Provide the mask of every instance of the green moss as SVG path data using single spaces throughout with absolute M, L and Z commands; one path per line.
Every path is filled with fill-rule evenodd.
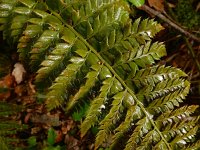
M 175 13 L 177 17 L 178 22 L 185 26 L 189 28 L 190 29 L 194 29 L 198 28 L 200 24 L 199 19 L 200 21 L 200 14 L 196 12 L 192 5 L 192 1 L 188 0 L 178 0 L 178 1 L 177 5 L 175 9 Z

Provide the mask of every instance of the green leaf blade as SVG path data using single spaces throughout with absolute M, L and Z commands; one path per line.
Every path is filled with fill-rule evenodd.
M 145 0 L 128 0 L 129 2 L 133 4 L 133 5 L 137 7 L 141 7 L 145 2 Z

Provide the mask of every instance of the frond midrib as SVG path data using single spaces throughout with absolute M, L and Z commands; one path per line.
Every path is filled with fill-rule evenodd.
M 67 24 L 67 22 L 62 19 L 59 14 L 54 11 L 51 9 L 45 4 L 46 6 L 53 15 L 55 16 L 67 27 L 84 43 L 99 59 L 111 72 L 119 81 L 130 94 L 142 110 L 146 116 L 160 136 L 169 149 L 169 150 L 172 149 L 170 145 L 166 140 L 164 137 L 164 136 L 161 132 L 157 127 L 153 120 L 152 119 L 151 115 L 146 111 L 143 105 L 137 98 L 135 94 L 131 89 L 131 88 L 128 87 L 124 81 L 109 64 L 109 63 L 106 62 L 101 55 L 100 56 L 93 47 L 94 46 L 92 46 L 88 43 L 86 39 L 85 39 L 76 31 L 75 31 L 73 27 Z

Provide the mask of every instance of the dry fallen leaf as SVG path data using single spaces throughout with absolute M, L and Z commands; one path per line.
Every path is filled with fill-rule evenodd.
M 164 0 L 148 0 L 149 6 L 152 7 L 153 7 L 157 10 L 161 12 L 164 12 Z
M 14 80 L 13 76 L 9 74 L 6 76 L 1 80 L 0 81 L 0 87 L 8 88 L 12 87 Z
M 17 85 L 14 90 L 15 92 L 18 96 L 22 96 L 26 91 L 26 89 L 25 85 Z
M 75 123 L 71 118 L 67 120 L 67 121 L 62 123 L 62 128 L 61 129 L 63 134 L 67 134 L 68 132 L 69 131 L 75 127 Z
M 15 78 L 16 83 L 17 81 L 17 84 L 19 84 L 23 81 L 23 77 L 26 72 L 26 71 L 21 63 L 16 63 L 14 66 L 14 68 L 12 72 L 12 74 Z
M 175 8 L 176 7 L 175 4 L 167 2 L 168 7 L 171 8 Z
M 57 115 L 49 115 L 45 114 L 39 115 L 40 114 L 35 114 L 30 117 L 32 118 L 30 118 L 33 123 L 38 123 L 45 124 L 51 126 L 58 126 L 62 123 L 59 121 L 59 116 Z
M 63 139 L 63 134 L 61 130 L 57 130 L 56 133 L 57 137 L 56 135 L 55 143 L 58 143 L 62 141 Z
M 40 127 L 34 127 L 32 128 L 31 129 L 31 134 L 33 134 L 31 135 L 36 134 L 42 130 L 42 128 Z
M 199 1 L 196 7 L 196 10 L 195 10 L 197 13 L 200 9 L 200 3 Z
M 35 87 L 36 86 L 32 84 L 32 81 L 29 81 L 28 84 L 31 92 L 34 94 L 36 93 Z
M 29 121 L 32 114 L 33 113 L 27 113 L 27 114 L 24 119 L 24 123 L 25 121 L 26 125 Z
M 2 79 L 1 81 L 0 79 L 0 89 L 6 89 L 6 91 L 2 92 L 0 92 L 0 100 L 5 100 L 9 98 L 11 93 L 10 94 L 10 89 L 13 85 L 14 81 L 14 79 L 12 75 L 9 74 L 3 78 Z
M 79 140 L 78 140 L 72 136 L 66 135 L 65 138 L 65 143 L 68 145 L 66 145 L 68 150 L 80 150 L 79 145 L 78 147 L 79 143 Z

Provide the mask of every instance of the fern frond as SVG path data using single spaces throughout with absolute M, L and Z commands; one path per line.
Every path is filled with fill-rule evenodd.
M 134 130 L 127 144 L 125 149 L 161 149 L 163 148 L 168 149 L 167 141 L 172 147 L 172 149 L 182 148 L 182 149 L 187 147 L 186 145 L 191 142 L 195 140 L 195 137 L 198 127 L 194 127 L 196 123 L 195 123 L 198 119 L 195 117 L 190 117 L 190 114 L 194 113 L 195 109 L 196 111 L 197 106 L 191 106 L 189 107 L 182 107 L 173 112 L 169 111 L 165 113 L 159 117 L 155 120 L 157 126 L 164 136 L 167 142 L 165 142 L 161 141 L 161 135 L 156 131 L 157 130 L 152 128 L 151 124 L 148 124 L 148 119 L 147 121 L 145 117 L 136 124 L 137 126 Z
M 91 66 L 91 69 L 95 71 L 90 71 L 86 76 L 87 79 L 84 85 L 80 87 L 79 91 L 71 98 L 70 97 L 68 105 L 66 109 L 68 112 L 75 104 L 75 102 L 76 104 L 78 100 L 82 98 L 87 94 L 89 93 L 91 89 L 96 85 L 94 84 L 98 81 L 98 77 L 100 73 L 103 66 L 104 65 L 96 65 L 94 66 L 95 65 Z
M 0 114 L 1 116 L 5 116 L 13 114 L 13 113 L 21 111 L 23 108 L 23 107 L 15 105 L 8 105 L 8 104 L 4 102 L 0 102 Z
M 134 63 L 135 61 L 137 65 L 141 67 L 145 67 L 146 65 L 150 65 L 156 62 L 155 61 L 155 60 L 159 60 L 162 57 L 166 55 L 165 51 L 165 47 L 160 43 L 153 43 L 152 46 L 150 42 L 148 42 L 144 45 L 145 46 L 138 49 L 140 50 L 138 50 L 136 55 L 132 58 L 129 58 L 129 60 L 132 60 L 133 58 Z
M 97 148 L 102 144 L 103 144 L 104 141 L 108 140 L 109 131 L 110 133 L 112 130 L 112 126 L 116 124 L 119 120 L 120 119 L 122 114 L 123 114 L 124 109 L 123 104 L 124 98 L 125 100 L 129 92 L 125 91 L 122 91 L 124 92 L 120 92 L 115 95 L 114 95 L 111 109 L 110 110 L 110 111 L 100 123 L 100 128 L 99 126 L 100 131 L 97 134 L 95 145 Z M 111 121 L 113 124 L 110 124 Z
M 31 61 L 30 64 L 31 68 L 35 68 L 40 65 L 40 63 L 44 60 L 46 52 L 47 54 L 48 52 L 49 45 L 50 47 L 54 42 L 56 42 L 54 41 L 58 39 L 58 32 L 49 30 L 45 30 L 40 37 L 33 46 L 31 52 L 30 51 L 31 55 L 31 58 L 30 56 Z
M 109 97 L 108 99 L 108 95 L 114 82 L 114 78 L 109 77 L 107 73 L 106 75 L 108 78 L 103 81 L 103 85 L 100 90 L 100 94 L 91 102 L 91 106 L 88 111 L 85 119 L 81 125 L 81 135 L 82 137 L 86 134 L 89 129 L 97 123 L 99 119 L 98 118 L 102 113 L 102 111 L 104 111 L 106 107 L 106 103 L 108 103 Z
M 36 83 L 40 83 L 44 81 L 44 79 L 46 79 L 46 83 L 53 81 L 58 74 L 63 70 L 66 65 L 65 63 L 67 59 L 67 56 L 69 56 L 71 50 L 71 46 L 68 44 L 62 43 L 58 43 L 55 48 L 50 54 L 46 60 L 41 63 L 41 64 L 43 67 L 38 70 L 37 73 L 36 79 Z M 45 78 L 48 77 L 48 79 Z
M 167 95 L 172 92 L 176 92 L 175 91 L 183 88 L 187 85 L 184 81 L 183 79 L 175 79 L 171 80 L 167 80 L 159 83 L 154 87 L 147 86 L 147 89 L 145 89 L 145 97 L 147 100 L 148 101 L 161 97 L 165 95 Z
M 134 131 L 127 142 L 127 144 L 125 148 L 125 150 L 134 149 L 136 149 L 140 144 L 142 140 L 143 136 L 146 136 L 144 135 L 151 131 L 152 127 L 150 120 L 146 117 L 144 117 L 144 118 L 137 122 L 136 126 L 137 124 L 137 126 L 134 130 Z
M 173 149 L 181 148 L 182 149 L 186 148 L 190 143 L 194 142 L 196 133 L 197 133 L 198 127 L 196 124 L 198 120 L 198 118 L 196 117 L 191 117 L 191 116 L 197 108 L 197 106 L 188 106 L 190 107 L 184 106 L 172 112 L 170 111 L 167 112 L 158 117 L 156 123 L 157 121 L 158 125 L 163 131 L 162 131 L 165 136 L 167 140 L 167 141 L 171 141 L 170 143 L 173 147 Z
M 112 143 L 111 147 L 114 147 L 117 143 L 118 141 L 124 137 L 124 135 L 128 133 L 135 124 L 134 123 L 135 121 L 141 119 L 144 115 L 144 114 L 141 109 L 141 108 L 136 105 L 132 105 L 127 111 L 127 114 L 125 119 L 124 122 L 123 122 L 115 129 L 114 133 L 115 133 L 112 138 Z
M 169 94 L 168 94 L 164 97 L 160 98 L 156 98 L 156 99 L 152 101 L 153 102 L 149 104 L 148 109 L 151 113 L 158 113 L 163 112 L 174 109 L 174 107 L 178 107 L 180 103 L 182 103 L 185 98 L 186 94 L 187 93 L 189 92 L 189 88 L 190 86 L 189 82 L 185 81 L 184 84 L 180 85 L 179 85 L 178 89 L 176 86 L 177 89 L 173 89 L 175 90 L 173 92 L 169 92 Z M 179 82 L 178 80 L 177 82 Z
M 28 43 L 32 40 L 38 36 L 43 32 L 42 29 L 43 28 L 39 25 L 28 25 L 24 31 L 23 32 L 23 36 L 19 39 L 19 43 L 17 47 L 18 48 L 18 52 L 20 53 L 19 57 L 21 61 L 26 62 L 28 61 L 30 57 L 29 52 L 28 50 L 31 49 L 31 45 Z
M 159 31 L 163 29 L 163 28 L 160 24 L 156 24 L 158 23 L 152 19 L 151 20 L 147 19 L 143 19 L 145 20 L 142 20 L 140 24 L 140 26 L 136 25 L 137 27 L 138 28 L 133 28 L 133 30 L 136 30 L 139 35 L 141 35 L 145 36 L 144 39 L 149 39 L 154 37 Z M 138 21 L 135 22 L 141 21 L 140 20 L 139 19 Z
M 135 85 L 139 88 L 142 88 L 140 87 L 148 85 L 155 86 L 158 82 L 162 82 L 164 80 L 177 78 L 184 77 L 188 76 L 185 73 L 179 69 L 171 67 L 159 66 L 155 66 L 147 68 L 139 70 L 138 70 L 133 79 Z
M 79 70 L 84 64 L 84 59 L 80 57 L 74 57 L 69 61 L 73 62 L 71 64 L 67 66 L 67 67 L 55 81 L 57 82 L 51 86 L 50 89 L 51 90 L 47 95 L 47 105 L 48 109 L 50 109 L 58 107 L 63 104 L 64 100 L 68 97 L 67 89 L 68 91 L 68 88 L 74 83 L 72 83 L 76 78 L 77 73 Z
M 10 115 L 16 114 L 16 113 L 21 111 L 23 108 L 22 106 L 11 104 L 4 102 L 0 102 L 0 149 L 4 150 L 8 149 L 12 149 L 12 142 L 16 142 L 20 140 L 16 139 L 15 139 L 9 136 L 16 134 L 17 132 L 27 128 L 27 126 L 25 125 L 20 124 L 16 121 L 12 119 L 11 121 Z
M 7 144 L 6 140 L 4 140 L 6 139 L 0 136 L 0 141 L 1 149 L 4 150 L 9 150 L 10 148 Z
M 186 149 L 189 150 L 198 150 L 199 149 L 200 141 L 200 140 L 197 141 L 193 143 L 195 144 L 191 144 L 193 145 L 187 147 Z

